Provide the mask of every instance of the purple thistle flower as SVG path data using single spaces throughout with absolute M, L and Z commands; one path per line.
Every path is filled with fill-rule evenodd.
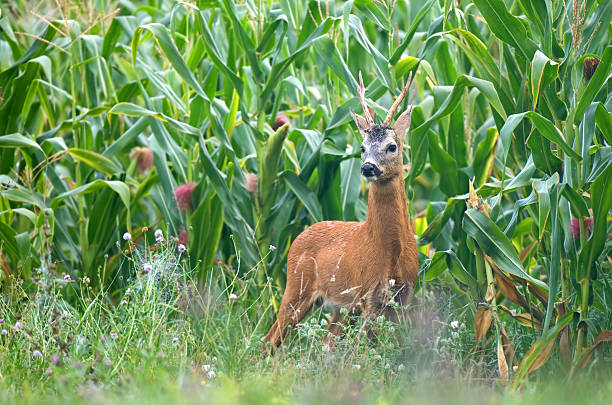
M 0 318 L 0 324 L 3 324 L 4 323 L 4 319 L 2 318 Z
M 15 328 L 19 330 L 23 328 L 23 323 L 21 321 L 17 321 L 15 324 Z
M 7 335 L 8 333 L 9 332 L 5 329 L 2 329 L 0 333 L 2 335 Z
M 42 353 L 38 350 L 34 350 L 33 352 L 33 356 L 36 357 L 41 358 L 43 357 Z
M 52 364 L 57 366 L 59 363 L 59 356 L 57 355 L 53 355 L 51 359 L 51 362 Z
M 177 204 L 180 211 L 184 211 L 188 208 L 192 208 L 192 194 L 193 190 L 198 184 L 194 182 L 188 182 L 177 187 L 174 192 Z
M 47 376 L 48 375 L 52 375 L 53 371 L 51 368 L 47 368 L 45 372 Z
M 110 367 L 112 364 L 113 363 L 109 360 L 107 359 L 104 361 L 104 365 L 108 367 Z
M 570 229 L 572 236 L 576 239 L 580 238 L 580 223 L 578 218 L 571 218 Z M 587 239 L 589 237 L 592 231 L 593 227 L 593 217 L 585 217 L 583 221 L 583 227 L 585 231 Z

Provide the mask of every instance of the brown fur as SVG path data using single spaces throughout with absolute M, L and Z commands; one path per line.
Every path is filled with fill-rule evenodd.
M 381 159 L 383 174 L 370 184 L 367 218 L 365 222 L 326 221 L 314 224 L 298 236 L 290 247 L 287 265 L 287 282 L 277 319 L 264 339 L 274 347 L 280 345 L 287 330 L 304 318 L 319 297 L 338 308 L 359 309 L 364 313 L 366 320 L 376 317 L 386 309 L 391 296 L 389 292 L 389 280 L 395 280 L 395 287 L 399 289 L 399 302 L 404 306 L 416 280 L 418 263 L 417 248 L 408 213 L 402 171 L 403 167 L 401 151 L 405 134 L 410 122 L 410 111 L 405 111 L 388 134 L 397 144 L 397 152 L 394 156 Z M 334 334 L 342 334 L 342 319 L 337 308 L 327 329 Z M 354 116 L 366 144 L 369 129 L 373 127 L 360 116 Z

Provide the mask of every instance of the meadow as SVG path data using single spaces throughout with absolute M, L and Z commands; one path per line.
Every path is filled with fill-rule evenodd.
M 612 2 L 593 0 L 417 0 L 281 1 L 261 0 L 5 0 L 0 3 L 0 403 L 433 403 L 521 404 L 534 402 L 607 403 L 612 395 L 612 80 Z M 364 75 L 367 103 L 380 123 L 412 73 L 413 84 L 399 111 L 413 104 L 412 123 L 402 152 L 408 205 L 419 248 L 419 274 L 404 325 L 382 317 L 371 321 L 376 340 L 358 333 L 364 317 L 346 314 L 352 321 L 332 346 L 324 344 L 330 313 L 320 306 L 292 330 L 280 349 L 268 356 L 260 341 L 275 319 L 286 280 L 286 260 L 290 244 L 305 227 L 322 220 L 364 221 L 369 187 L 360 174 L 360 136 L 349 112 L 362 109 L 357 95 L 359 71 Z

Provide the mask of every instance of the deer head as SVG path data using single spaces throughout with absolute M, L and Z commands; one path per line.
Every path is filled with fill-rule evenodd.
M 398 175 L 402 175 L 402 151 L 405 135 L 410 125 L 412 105 L 401 114 L 394 124 L 390 126 L 395 112 L 406 95 L 411 84 L 412 72 L 402 91 L 389 110 L 383 124 L 374 124 L 365 101 L 365 89 L 360 71 L 359 76 L 360 84 L 358 94 L 361 105 L 364 112 L 364 117 L 350 111 L 362 136 L 361 155 L 363 163 L 361 169 L 362 174 L 368 181 L 385 182 L 392 179 Z

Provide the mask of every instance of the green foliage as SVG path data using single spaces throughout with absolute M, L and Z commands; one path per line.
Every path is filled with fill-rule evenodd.
M 407 190 L 422 252 L 421 286 L 433 281 L 449 285 L 474 312 L 479 301 L 493 311 L 496 328 L 515 319 L 497 311 L 500 305 L 533 309 L 531 317 L 544 313 L 542 337 L 533 353 L 540 353 L 562 328 L 559 319 L 569 319 L 570 338 L 566 348 L 578 357 L 612 321 L 610 244 L 612 195 L 611 90 L 610 2 L 510 1 L 307 2 L 199 1 L 192 3 L 159 0 L 79 2 L 79 7 L 56 8 L 52 1 L 31 15 L 24 0 L 14 0 L 0 10 L 0 281 L 4 289 L 15 279 L 25 280 L 51 256 L 60 273 L 93 280 L 112 296 L 122 287 L 121 247 L 116 245 L 125 231 L 137 242 L 158 227 L 187 244 L 198 281 L 207 280 L 215 268 L 229 269 L 258 288 L 270 287 L 267 298 L 273 306 L 284 283 L 284 263 L 290 243 L 307 225 L 323 219 L 363 220 L 366 212 L 364 186 L 359 180 L 358 135 L 348 113 L 359 108 L 355 77 L 364 72 L 368 101 L 379 121 L 411 71 L 415 82 L 407 103 L 416 104 L 405 150 Z M 584 68 L 586 57 L 601 59 L 593 73 Z M 149 160 L 137 158 L 136 146 L 149 148 Z M 288 117 L 289 126 L 275 126 L 280 111 Z M 531 370 L 520 370 L 514 382 L 521 383 Z M 543 357 L 525 360 L 525 364 L 539 364 Z M 563 318 L 559 306 L 576 316 Z M 517 304 L 519 293 L 529 305 Z

